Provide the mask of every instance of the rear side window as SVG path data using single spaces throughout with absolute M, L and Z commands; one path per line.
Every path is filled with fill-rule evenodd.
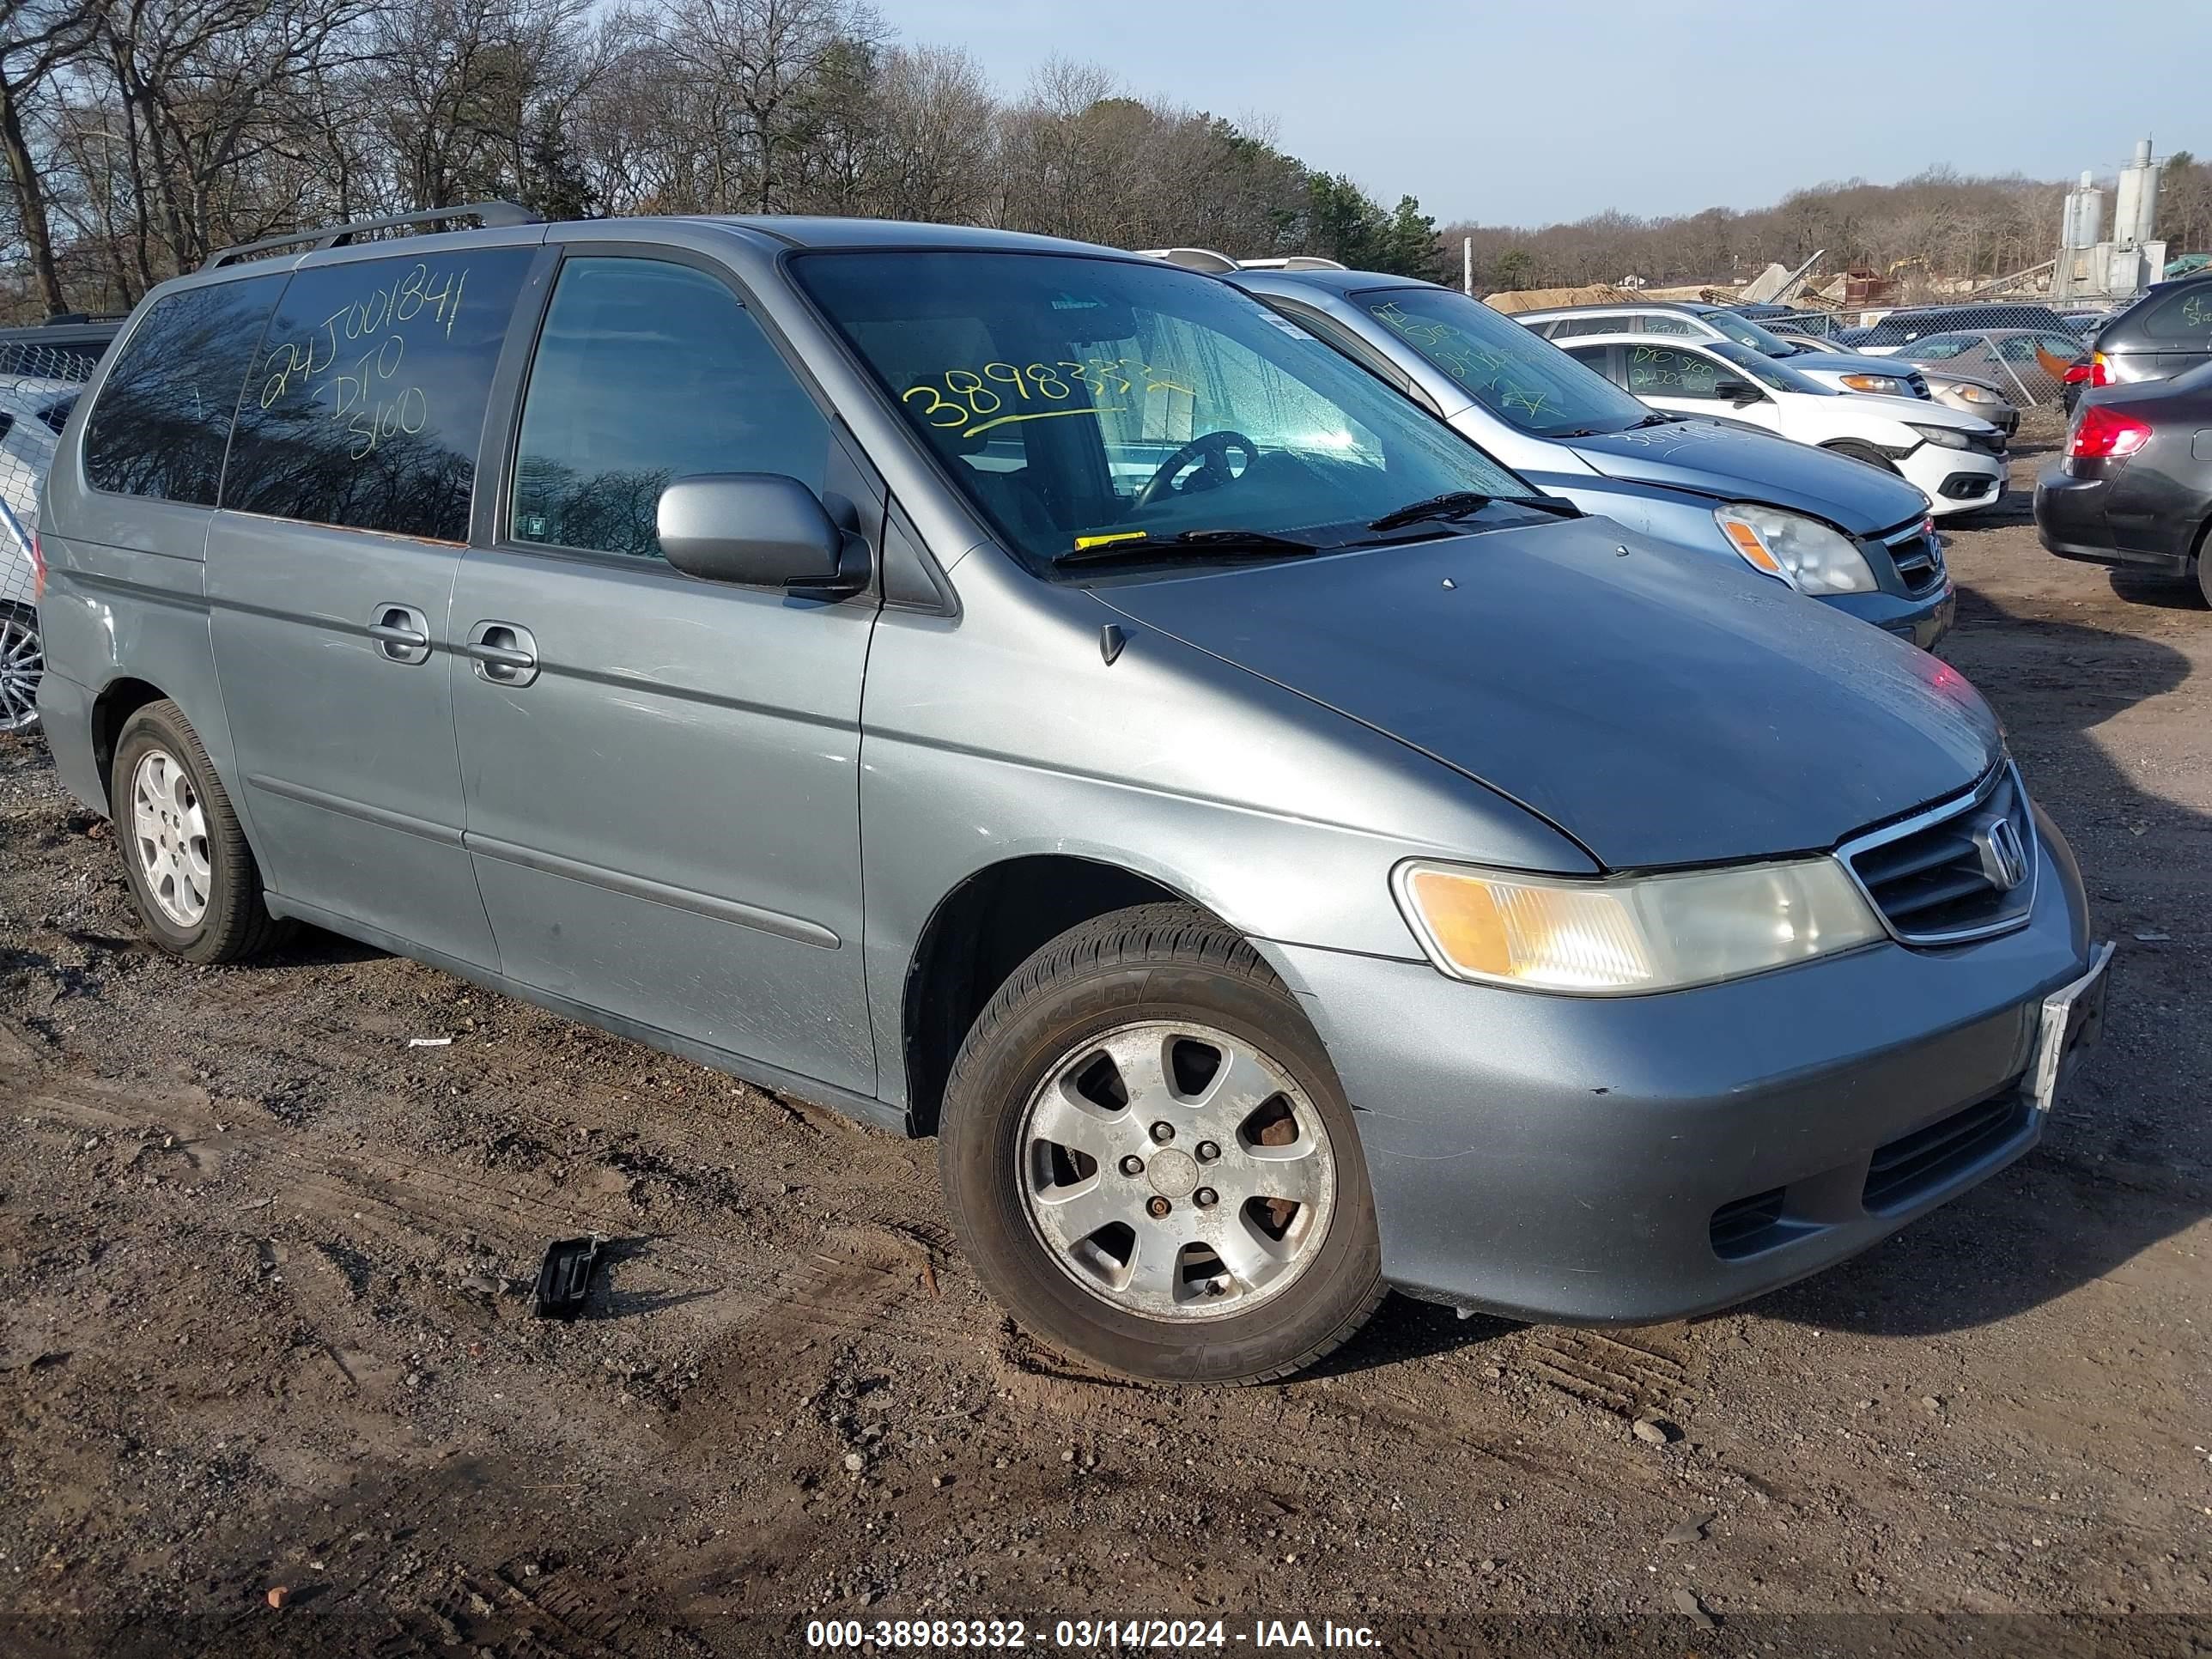
M 1571 317 L 1559 319 L 1547 330 L 1546 337 L 1557 340 L 1577 336 L 1599 335 L 1624 331 L 1631 326 L 1631 320 L 1621 317 L 1609 316 Z
M 1641 332 L 1650 334 L 1697 337 L 1707 335 L 1709 331 L 1700 328 L 1686 318 L 1668 314 L 1652 313 L 1643 316 Z
M 216 504 L 234 407 L 261 334 L 286 281 L 281 272 L 174 293 L 154 303 L 133 331 L 106 381 L 87 422 L 82 456 L 89 483 L 98 490 L 211 507 Z
M 294 276 L 246 381 L 222 497 L 225 507 L 299 520 L 428 539 L 465 541 L 488 393 L 517 293 L 536 251 L 523 246 L 379 259 L 313 268 Z
M 2143 334 L 2151 339 L 2179 343 L 2201 349 L 2212 349 L 2212 283 L 2172 294 L 2146 312 L 2138 325 Z
M 829 423 L 731 289 L 712 276 L 682 264 L 633 257 L 586 257 L 564 262 L 544 325 L 524 402 L 512 495 L 512 539 L 638 556 L 660 556 L 656 523 L 659 491 L 675 477 L 725 472 L 766 472 L 793 477 L 819 493 L 824 485 L 830 439 Z
M 1711 398 L 1723 371 L 1718 364 L 1702 355 L 1653 346 L 1635 346 L 1628 351 L 1627 390 L 1639 396 Z

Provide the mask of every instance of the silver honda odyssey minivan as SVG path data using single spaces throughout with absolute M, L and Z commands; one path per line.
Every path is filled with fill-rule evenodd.
M 48 665 L 40 702 L 62 778 L 109 815 L 149 938 L 191 962 L 240 960 L 304 921 L 881 1125 L 939 1139 L 947 1204 L 976 1271 L 1028 1328 L 1105 1367 L 1152 1379 L 1255 1381 L 1289 1373 L 1346 1341 L 1387 1290 L 1540 1321 L 1644 1322 L 1729 1304 L 1848 1256 L 2022 1154 L 2100 1018 L 2105 965 L 2067 844 L 2032 802 L 1988 708 L 1953 669 L 1754 572 L 1644 538 L 1544 495 L 1301 328 L 1225 283 L 1101 247 L 972 229 L 765 217 L 517 223 L 359 242 L 351 227 L 234 252 L 146 298 L 67 425 L 40 518 Z

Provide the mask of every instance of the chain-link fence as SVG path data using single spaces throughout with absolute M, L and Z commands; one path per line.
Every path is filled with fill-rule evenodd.
M 2069 372 L 2087 362 L 2096 328 L 2107 313 L 2059 310 L 2035 302 L 1978 302 L 1955 306 L 1903 308 L 1880 313 L 1805 312 L 1761 319 L 1763 327 L 1786 337 L 1845 351 L 1888 356 L 1917 365 L 1930 380 L 1978 382 L 2021 410 L 2057 406 L 2065 402 Z
M 35 697 L 44 661 L 36 610 L 35 571 L 30 539 L 37 526 L 39 492 L 70 412 L 98 361 L 99 354 L 0 336 L 0 732 L 25 731 L 36 723 Z

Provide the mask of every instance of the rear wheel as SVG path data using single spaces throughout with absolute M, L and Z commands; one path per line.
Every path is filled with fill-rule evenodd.
M 196 733 L 173 702 L 162 700 L 135 711 L 123 726 L 111 770 L 109 805 L 134 899 L 149 937 L 164 951 L 197 963 L 226 963 L 246 959 L 269 948 L 288 930 L 266 911 L 258 867 L 224 790 Z
M 0 732 L 27 732 L 40 723 L 36 699 L 44 669 L 42 645 L 36 611 L 25 605 L 0 604 Z
M 1327 1354 L 1358 1329 L 1384 1294 L 1374 1211 L 1354 1119 L 1324 1052 L 1289 993 L 1246 942 L 1202 912 L 1178 904 L 1121 910 L 1070 931 L 1037 952 L 1003 986 L 969 1033 L 947 1084 L 939 1166 L 955 1225 L 984 1280 L 1021 1321 L 1057 1345 L 1128 1375 L 1169 1382 L 1261 1382 L 1288 1374 Z

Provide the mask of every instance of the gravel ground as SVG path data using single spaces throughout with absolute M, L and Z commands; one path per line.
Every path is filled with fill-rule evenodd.
M 2212 618 L 2191 593 L 2130 587 L 2041 553 L 2021 501 L 1949 536 L 1963 607 L 1948 654 L 2000 708 L 2030 783 L 2072 840 L 2118 955 L 2109 1030 L 2039 1150 L 2009 1171 L 1841 1269 L 1722 1317 L 1612 1334 L 1511 1327 L 1395 1300 L 1319 1375 L 1243 1392 L 1150 1390 L 1092 1376 L 1025 1340 L 988 1301 L 942 1229 L 929 1143 L 907 1144 L 325 935 L 253 969 L 193 970 L 141 944 L 106 827 L 64 800 L 36 743 L 0 743 L 0 1649 L 33 1654 L 687 1655 L 800 1650 L 804 1618 L 1221 1616 L 1231 1649 L 1261 1615 L 1376 1625 L 1404 1652 L 1546 1631 L 1544 1651 L 1773 1645 L 1787 1618 L 1855 1640 L 1877 1630 L 1933 1643 L 2068 1629 L 2038 1618 L 2106 1616 L 2107 1651 L 2190 1651 L 2212 1632 L 2207 1076 L 2212 1075 Z M 532 1319 L 526 1290 L 547 1239 L 594 1230 L 618 1241 L 590 1316 L 571 1326 Z

